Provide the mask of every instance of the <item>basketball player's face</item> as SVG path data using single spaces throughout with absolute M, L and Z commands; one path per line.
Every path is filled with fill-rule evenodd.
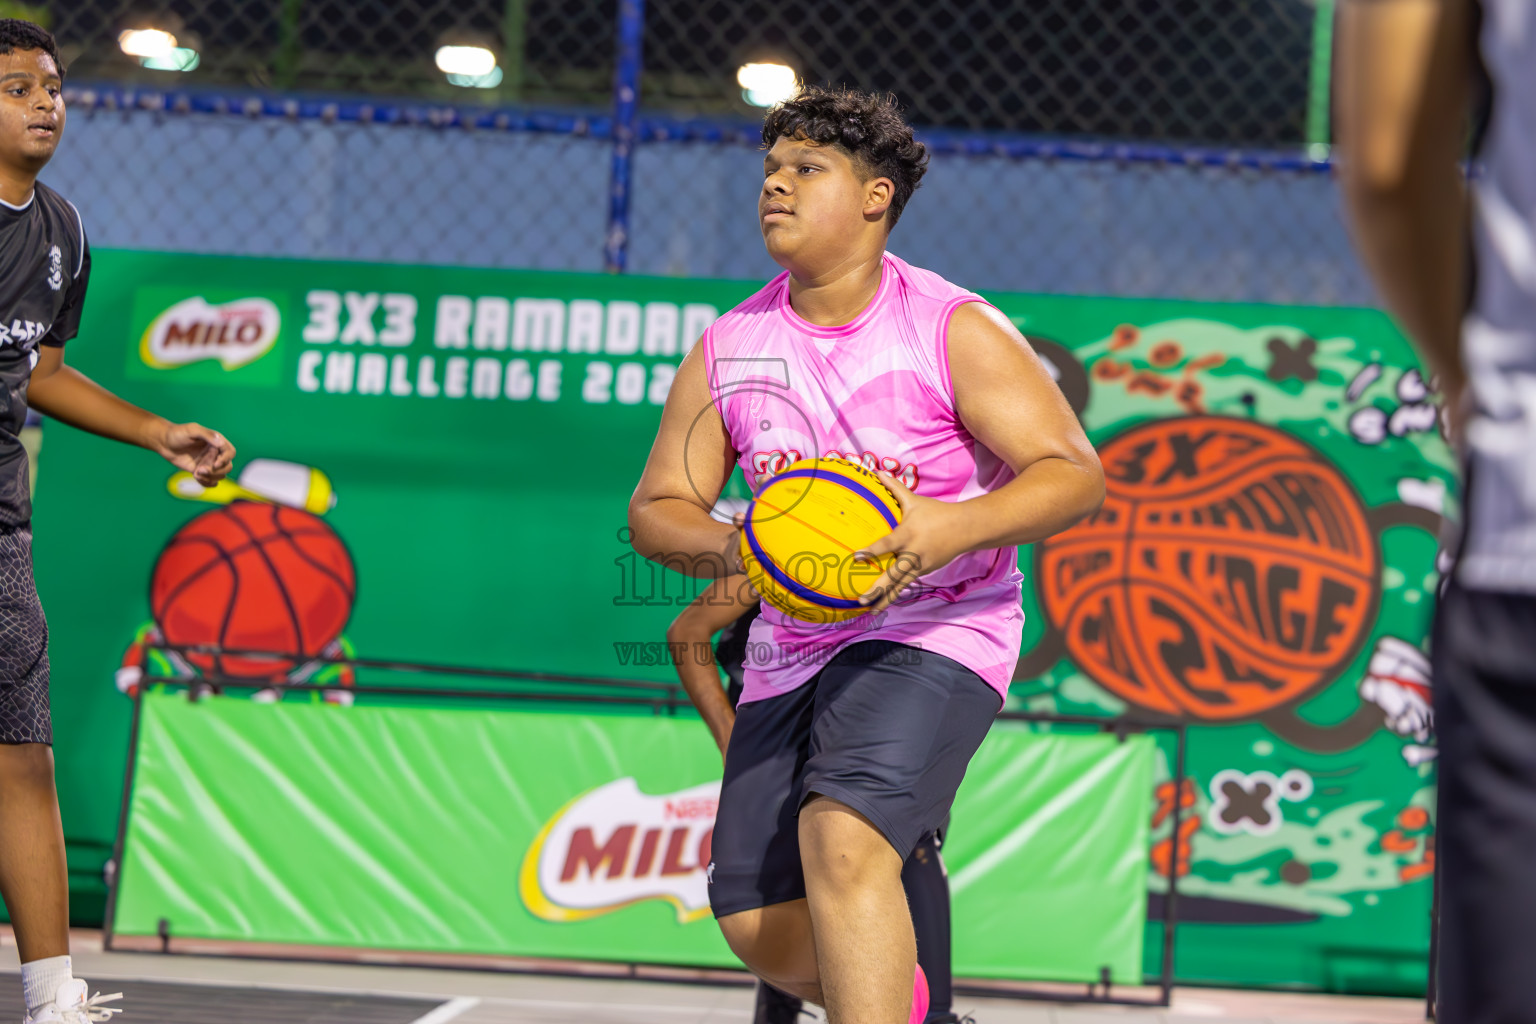
M 40 50 L 15 50 L 0 56 L 0 158 L 20 169 L 36 173 L 54 154 L 65 125 L 65 109 L 62 94 L 62 79 L 52 57 Z
M 779 138 L 765 156 L 763 186 L 759 196 L 760 225 L 769 254 L 777 263 L 796 273 L 815 272 L 840 265 L 872 230 L 883 236 L 883 205 L 871 216 L 869 199 L 873 182 L 865 180 L 853 158 L 838 149 L 803 140 Z

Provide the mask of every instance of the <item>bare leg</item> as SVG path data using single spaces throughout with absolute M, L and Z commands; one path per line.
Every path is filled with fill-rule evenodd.
M 720 919 L 718 923 L 733 952 L 757 975 L 780 990 L 817 1005 L 822 1005 L 822 994 L 817 967 L 816 948 L 807 901 L 802 899 L 729 915 Z
M 52 748 L 44 743 L 0 745 L 0 893 L 15 929 L 21 963 L 68 954 L 68 877 L 63 834 L 56 796 Z
M 912 923 L 901 879 L 903 859 L 866 817 L 832 799 L 817 795 L 803 806 L 799 818 L 800 844 L 822 992 L 830 1024 L 908 1024 L 916 963 L 916 948 Z

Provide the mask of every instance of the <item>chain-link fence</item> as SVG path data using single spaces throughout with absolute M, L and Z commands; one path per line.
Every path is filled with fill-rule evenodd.
M 1301 0 L 1243 0 L 1219 5 L 1203 0 L 890 0 L 831 3 L 800 0 L 648 0 L 644 16 L 642 101 L 654 109 L 714 117 L 748 114 L 734 76 L 740 64 L 768 59 L 790 64 L 804 80 L 895 92 L 907 105 L 914 122 L 939 127 L 1248 145 L 1274 145 L 1303 142 L 1315 9 Z M 167 72 L 145 67 L 118 47 L 121 31 L 151 26 L 171 33 L 199 60 L 191 78 L 199 85 L 426 96 L 467 104 L 554 103 L 606 107 L 613 76 L 615 3 L 611 0 L 71 0 L 70 4 L 20 5 L 52 25 L 77 76 L 106 81 L 164 86 Z M 432 63 L 437 47 L 450 44 L 482 46 L 496 53 L 503 75 L 473 101 L 451 87 Z
M 825 3 L 814 0 L 747 1 L 648 0 L 645 87 L 651 101 L 700 113 L 721 114 L 735 68 L 747 60 L 777 60 L 795 66 L 805 80 L 894 92 L 904 100 L 915 123 L 961 129 L 1086 134 L 1108 137 L 1267 145 L 1302 142 L 1307 96 L 1313 8 L 1296 0 L 1091 0 L 973 0 Z
M 761 178 L 754 113 L 734 77 L 750 61 L 788 62 L 803 79 L 894 91 L 935 151 L 929 174 L 892 240 L 893 250 L 970 288 L 1350 304 L 1370 301 L 1369 289 L 1349 250 L 1328 169 L 1298 155 L 1325 123 L 1327 8 L 1292 0 L 1249 0 L 1219 6 L 1190 0 L 884 0 L 882 4 L 733 0 L 647 0 L 637 68 L 615 60 L 621 10 L 640 13 L 633 0 L 348 0 L 189 0 L 143 4 L 114 0 L 76 0 L 33 10 L 55 30 L 70 66 L 70 130 L 46 178 L 77 201 L 98 246 L 401 262 L 597 270 L 614 235 L 613 204 L 614 86 L 638 85 L 642 111 L 628 184 L 627 271 L 657 274 L 757 278 L 778 272 L 762 250 L 753 203 Z M 119 33 L 149 26 L 171 33 L 197 64 L 187 72 L 156 70 L 122 52 Z M 433 63 L 439 45 L 479 45 L 496 55 L 495 84 L 458 88 Z
M 180 73 L 147 65 L 122 51 L 120 33 L 150 27 L 175 35 L 179 48 L 196 54 L 196 64 L 178 85 L 424 97 L 484 107 L 521 101 L 606 106 L 613 81 L 613 5 L 585 0 L 155 0 L 72 0 L 29 8 L 54 31 L 74 77 L 151 87 L 166 87 Z M 434 64 L 434 53 L 442 45 L 479 45 L 496 53 L 502 74 L 494 87 L 467 92 L 450 84 Z M 0 3 L 0 9 L 23 7 Z
M 610 144 L 571 117 L 475 130 L 382 106 L 369 118 L 329 116 L 324 109 L 301 112 L 232 100 L 219 112 L 146 108 L 125 102 L 129 95 L 70 89 L 69 124 L 58 154 L 43 177 L 78 205 L 94 244 L 121 248 L 412 263 L 601 270 Z
M 969 153 L 940 148 L 889 242 L 893 251 L 954 281 L 981 289 L 1328 304 L 1362 304 L 1370 300 L 1369 284 L 1351 254 L 1332 178 L 1303 161 L 1224 154 L 1093 153 L 1088 159 L 1059 146 L 1023 146 Z M 764 256 L 755 213 L 761 153 L 747 146 L 675 142 L 642 146 L 636 167 L 630 269 L 647 273 L 755 277 L 779 271 Z

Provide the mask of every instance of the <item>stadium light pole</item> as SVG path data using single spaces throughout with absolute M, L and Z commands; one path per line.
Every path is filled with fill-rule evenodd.
M 291 89 L 295 85 L 302 56 L 302 44 L 300 26 L 303 0 L 282 0 L 279 21 L 279 42 L 274 64 L 274 84 L 280 89 Z
M 181 72 L 194 70 L 200 64 L 200 56 L 197 50 L 184 44 L 175 33 L 166 28 L 154 27 L 127 28 L 118 35 L 119 46 L 123 53 L 138 60 L 140 65 L 151 70 Z
M 120 49 L 126 54 L 141 60 L 167 57 L 177 48 L 178 42 L 177 37 L 170 32 L 159 28 L 137 28 L 124 30 L 118 37 Z
M 502 23 L 502 57 L 504 68 L 504 77 L 501 88 L 503 97 L 520 101 L 522 94 L 523 74 L 526 37 L 527 0 L 506 0 Z
M 755 107 L 770 107 L 793 98 L 800 91 L 796 73 L 791 66 L 776 62 L 754 62 L 743 64 L 737 71 L 737 81 L 742 89 L 742 96 L 745 102 Z
M 604 247 L 604 269 L 611 273 L 622 273 L 626 267 L 629 230 L 630 198 L 633 153 L 637 135 L 644 14 L 644 0 L 618 0 L 618 31 L 614 91 L 613 140 L 609 218 Z
M 1313 30 L 1306 132 L 1309 158 L 1318 163 L 1326 161 L 1331 151 L 1330 106 L 1333 47 L 1333 32 L 1335 16 L 1335 0 L 1316 0 Z

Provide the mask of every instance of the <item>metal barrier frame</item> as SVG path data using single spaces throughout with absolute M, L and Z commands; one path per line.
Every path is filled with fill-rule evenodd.
M 290 661 L 415 674 L 443 675 L 542 684 L 603 687 L 618 692 L 590 693 L 508 689 L 287 683 L 211 674 L 189 677 L 145 674 L 135 694 L 117 835 L 106 870 L 107 896 L 103 927 L 103 950 L 124 951 L 114 945 L 116 904 L 137 763 L 143 694 L 153 685 L 185 686 L 190 701 L 227 690 L 277 690 L 281 694 L 343 690 L 360 695 L 433 698 L 447 700 L 485 699 L 527 703 L 649 707 L 654 715 L 676 715 L 679 708 L 693 708 L 680 683 L 359 658 L 327 658 L 196 645 L 158 644 L 146 644 L 144 654 L 212 655 Z M 1141 986 L 1156 988 L 1152 999 L 1115 994 L 1107 966 L 1084 993 L 1067 983 L 1058 991 L 1023 986 L 1050 982 L 988 984 L 986 979 L 970 979 L 953 987 L 957 993 L 1050 1002 L 1170 1007 L 1175 979 L 1178 885 L 1181 864 L 1179 836 L 1186 771 L 1187 726 L 1181 721 L 1119 716 L 1110 718 L 1025 711 L 1002 711 L 996 720 L 1089 727 L 1116 735 L 1122 741 L 1132 733 L 1169 732 L 1175 735 L 1174 796 L 1171 818 L 1172 853 L 1162 921 L 1163 939 L 1161 971 Z M 724 977 L 676 977 L 665 973 L 676 966 L 632 963 L 618 965 L 619 976 L 645 978 L 640 969 L 653 967 L 655 979 L 710 984 L 731 983 Z M 516 968 L 499 963 L 494 969 L 507 973 L 592 976 L 596 971 L 580 969 L 584 961 L 569 961 L 568 970 L 541 960 L 536 965 Z M 166 922 L 160 922 L 160 953 L 170 955 L 172 937 Z M 388 951 L 369 950 L 368 963 L 388 963 Z M 274 958 L 345 962 L 336 958 L 270 956 Z M 702 974 L 725 975 L 724 971 L 700 969 Z M 230 955 L 180 951 L 179 955 Z

